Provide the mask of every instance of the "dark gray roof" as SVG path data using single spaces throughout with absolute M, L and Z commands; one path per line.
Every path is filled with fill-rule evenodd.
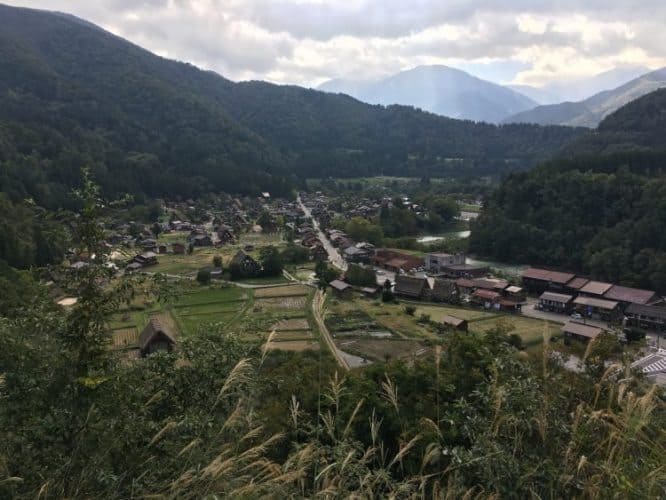
M 631 303 L 626 310 L 626 314 L 637 315 L 664 320 L 666 320 L 666 307 L 654 306 Z
M 427 278 L 401 275 L 396 275 L 395 282 L 395 293 L 413 297 L 420 297 L 423 292 L 424 287 L 429 286 L 426 279 Z
M 569 302 L 574 299 L 571 295 L 562 294 L 550 292 L 545 292 L 538 298 L 541 300 L 547 300 L 552 302 L 565 303 Z

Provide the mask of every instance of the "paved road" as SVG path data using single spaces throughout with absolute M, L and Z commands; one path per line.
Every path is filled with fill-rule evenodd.
M 527 317 L 538 319 L 542 319 L 559 323 L 564 324 L 573 319 L 567 315 L 544 311 L 535 309 L 535 304 L 531 303 L 522 307 L 522 314 Z M 584 320 L 575 320 L 592 326 L 596 326 L 602 328 L 608 328 L 608 322 L 595 320 L 590 319 Z
M 331 243 L 322 230 L 320 229 L 318 221 L 312 217 L 311 211 L 303 203 L 299 194 L 297 201 L 305 215 L 307 217 L 312 219 L 314 228 L 317 232 L 320 239 L 329 256 L 329 262 L 334 266 L 343 271 L 346 271 L 348 266 L 336 248 Z

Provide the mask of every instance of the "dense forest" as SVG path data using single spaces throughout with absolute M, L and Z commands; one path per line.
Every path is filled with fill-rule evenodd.
M 178 350 L 129 363 L 108 350 L 106 318 L 141 289 L 158 302 L 179 291 L 157 278 L 126 277 L 110 282 L 97 218 L 103 209 L 88 189 L 77 225 L 78 244 L 93 257 L 81 272 L 53 269 L 54 286 L 77 291 L 81 300 L 67 310 L 53 303 L 42 286 L 32 282 L 33 292 L 0 320 L 0 385 L 3 401 L 0 410 L 0 496 L 4 498 L 121 498 L 150 497 L 183 498 L 473 498 L 658 498 L 664 491 L 664 406 L 660 394 L 623 366 L 622 349 L 614 336 L 602 335 L 588 345 L 580 372 L 566 371 L 545 345 L 542 359 L 533 359 L 511 343 L 510 326 L 501 323 L 484 334 L 449 332 L 433 345 L 433 356 L 409 364 L 394 361 L 341 375 L 329 353 L 275 353 L 243 341 L 223 324 L 205 324 L 197 334 L 181 339 Z
M 645 286 L 662 292 L 666 291 L 666 233 L 662 230 L 666 225 L 666 155 L 663 132 L 666 128 L 666 91 L 661 90 L 646 96 L 626 106 L 604 120 L 598 130 L 571 146 L 571 157 L 553 160 L 531 171 L 509 175 L 486 202 L 483 213 L 473 227 L 470 246 L 473 251 L 505 261 L 549 265 L 584 273 L 594 277 L 633 286 Z
M 498 126 L 448 119 L 406 107 L 369 106 L 344 95 L 333 95 L 297 87 L 255 82 L 234 83 L 214 73 L 202 71 L 190 65 L 163 59 L 81 20 L 62 14 L 0 6 L 0 65 L 0 189 L 15 200 L 31 197 L 41 206 L 56 208 L 69 206 L 69 189 L 78 183 L 81 166 L 88 165 L 108 195 L 128 192 L 138 196 L 191 196 L 212 191 L 252 193 L 265 189 L 277 195 L 286 194 L 306 177 L 349 176 L 376 174 L 489 175 L 534 164 L 582 133 L 574 128 L 521 125 Z

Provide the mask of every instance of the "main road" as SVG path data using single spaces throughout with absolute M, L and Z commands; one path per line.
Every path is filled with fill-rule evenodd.
M 298 203 L 306 217 L 311 219 L 315 230 L 316 231 L 321 242 L 328 254 L 329 260 L 331 264 L 342 271 L 346 271 L 348 266 L 336 248 L 333 246 L 328 238 L 321 229 L 317 220 L 313 217 L 309 208 L 305 206 L 299 194 L 297 198 Z

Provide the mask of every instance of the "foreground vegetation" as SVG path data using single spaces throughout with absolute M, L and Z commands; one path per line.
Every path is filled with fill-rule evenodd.
M 262 341 L 247 342 L 236 328 L 218 323 L 203 323 L 195 332 L 182 338 L 174 352 L 157 354 L 129 363 L 109 351 L 109 317 L 134 299 L 137 289 L 160 305 L 174 300 L 171 286 L 160 280 L 114 279 L 100 263 L 105 252 L 95 220 L 97 207 L 90 187 L 75 235 L 94 258 L 82 272 L 72 274 L 54 267 L 51 272 L 60 286 L 77 291 L 78 302 L 66 310 L 55 304 L 37 283 L 35 293 L 0 319 L 1 397 L 0 496 L 13 498 L 246 497 L 360 497 L 599 498 L 603 497 L 652 498 L 663 496 L 666 480 L 663 464 L 665 411 L 663 393 L 629 372 L 614 338 L 602 335 L 590 343 L 583 357 L 581 374 L 564 370 L 545 347 L 537 362 L 517 351 L 504 328 L 491 328 L 483 333 L 446 333 L 424 359 L 379 363 L 341 376 L 330 355 L 322 350 L 293 353 L 270 350 Z M 309 323 L 294 316 L 274 325 L 244 322 L 245 329 L 300 331 Z M 281 293 L 267 289 L 256 300 L 299 299 L 301 291 L 290 285 Z M 183 306 L 202 304 L 185 297 Z M 226 301 L 241 298 L 230 291 Z

